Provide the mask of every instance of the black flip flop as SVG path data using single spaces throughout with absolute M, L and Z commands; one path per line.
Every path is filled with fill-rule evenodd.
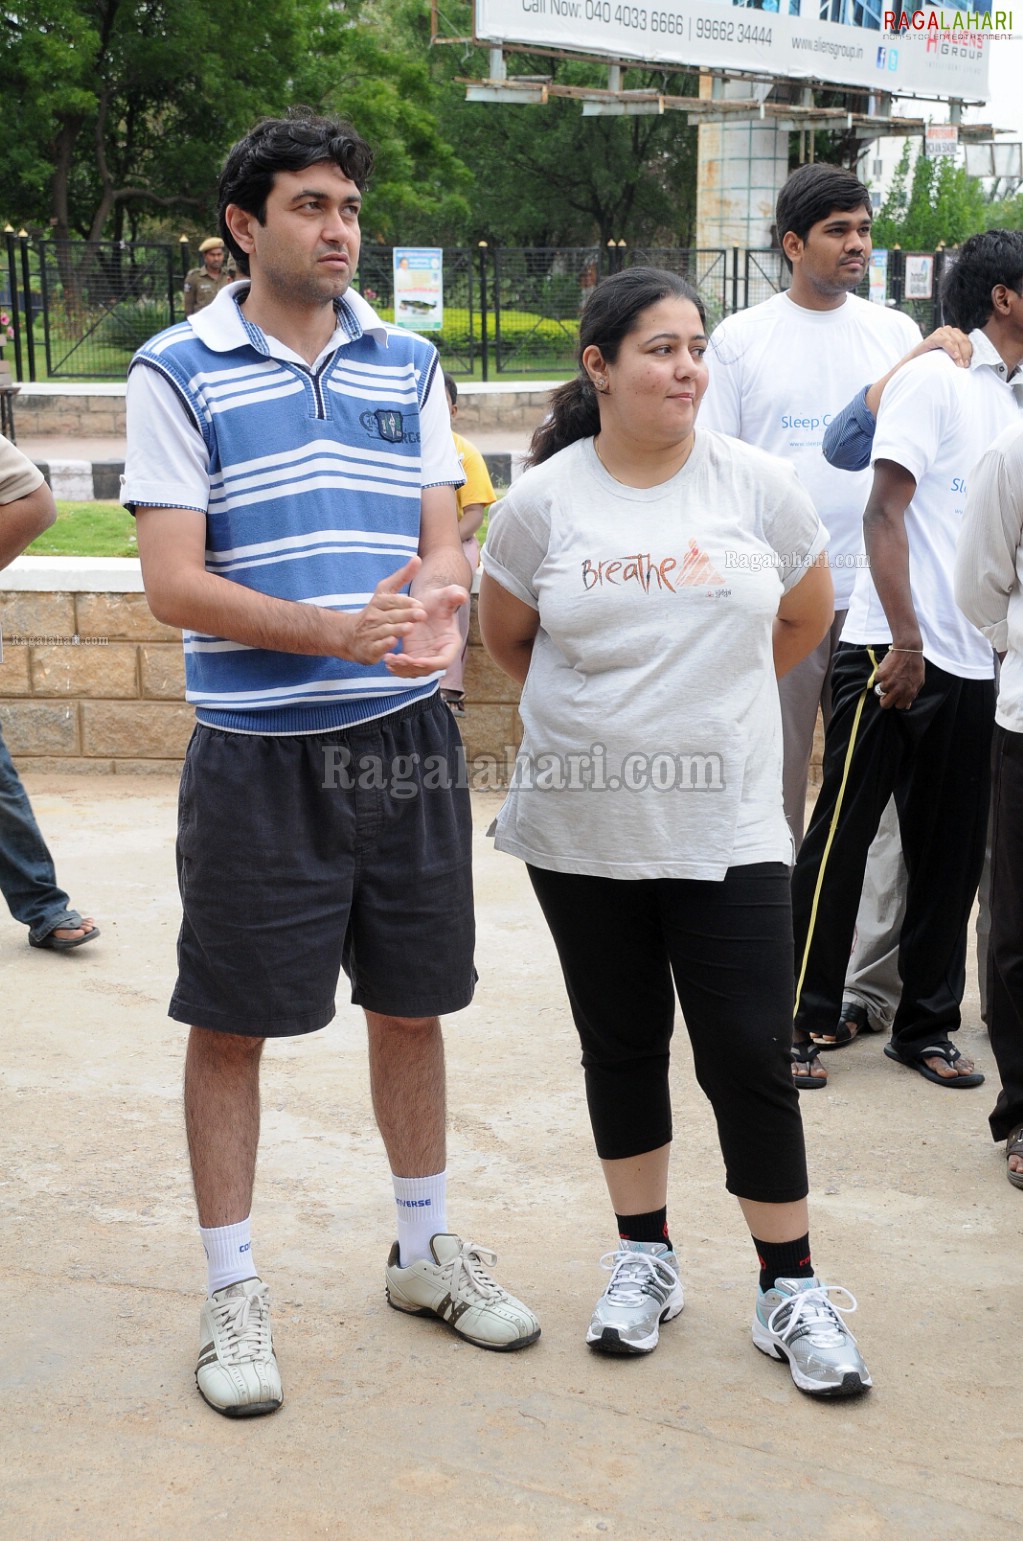
M 900 1054 L 890 1042 L 884 1046 L 884 1054 L 891 1059 L 919 1073 L 923 1078 L 943 1087 L 951 1089 L 969 1089 L 983 1084 L 985 1076 L 978 1071 L 965 1076 L 944 1077 L 924 1063 L 928 1057 L 939 1057 L 952 1067 L 963 1056 L 947 1039 L 912 1050 L 908 1055 Z
M 793 1065 L 804 1065 L 808 1067 L 804 1074 L 793 1074 L 792 1081 L 798 1090 L 813 1090 L 827 1086 L 827 1077 L 816 1077 L 811 1075 L 809 1068 L 819 1056 L 819 1050 L 813 1042 L 801 1042 L 794 1045 L 790 1053 L 790 1059 Z
M 829 1051 L 846 1047 L 860 1037 L 873 1034 L 880 1030 L 873 1028 L 870 1024 L 866 1008 L 860 1005 L 851 1004 L 843 1007 L 834 1037 L 827 1040 L 817 1035 L 811 1034 L 811 1040 L 819 1050 Z M 857 1025 L 855 1031 L 850 1031 L 849 1022 L 853 1022 Z

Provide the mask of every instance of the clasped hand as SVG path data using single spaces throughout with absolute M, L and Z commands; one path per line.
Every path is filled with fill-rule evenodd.
M 403 678 L 415 678 L 446 669 L 460 650 L 462 641 L 456 617 L 459 609 L 468 602 L 468 591 L 457 585 L 427 589 L 418 596 L 402 592 L 422 567 L 421 557 L 413 555 L 404 566 L 381 581 L 367 605 L 354 619 L 354 626 L 347 651 L 354 662 L 370 665 L 382 660 L 390 673 Z M 394 651 L 400 641 L 402 652 Z

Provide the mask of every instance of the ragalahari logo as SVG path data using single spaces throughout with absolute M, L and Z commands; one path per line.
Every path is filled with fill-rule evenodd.
M 920 31 L 955 31 L 975 33 L 1010 33 L 1013 25 L 1013 13 L 1009 11 L 992 11 L 980 13 L 938 10 L 908 11 L 884 11 L 883 16 L 883 30 L 887 32 Z

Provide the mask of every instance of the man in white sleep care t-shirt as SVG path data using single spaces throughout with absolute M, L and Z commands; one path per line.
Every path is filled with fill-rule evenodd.
M 819 705 L 827 722 L 830 712 L 830 668 L 863 550 L 862 516 L 870 475 L 832 469 L 820 448 L 828 421 L 862 387 L 887 371 L 922 339 L 910 317 L 863 300 L 853 293 L 864 278 L 871 250 L 870 192 L 850 172 L 824 164 L 803 165 L 788 178 L 777 200 L 776 227 L 792 280 L 789 290 L 723 320 L 713 333 L 707 359 L 711 380 L 701 411 L 701 426 L 717 429 L 783 457 L 797 471 L 829 533 L 829 559 L 835 591 L 835 623 L 818 648 L 780 682 L 785 758 L 785 810 L 797 849 L 803 833 L 808 770 Z
M 873 480 L 863 519 L 869 568 L 859 571 L 833 669 L 833 710 L 826 734 L 823 784 L 791 881 L 796 957 L 796 1051 L 832 1023 L 839 1008 L 867 851 L 888 798 L 895 795 L 908 878 L 898 960 L 903 991 L 885 1054 L 939 1085 L 958 1088 L 980 1085 L 984 1078 L 948 1039 L 958 1027 L 964 986 L 967 923 L 983 861 L 994 706 L 994 657 L 990 643 L 957 608 L 953 591 L 954 559 L 969 477 L 993 437 L 1018 419 L 1023 341 L 1023 231 L 990 231 L 967 240 L 941 290 L 944 313 L 968 335 L 973 350 L 968 370 L 956 368 L 940 352 L 913 360 L 884 387 L 873 445 Z

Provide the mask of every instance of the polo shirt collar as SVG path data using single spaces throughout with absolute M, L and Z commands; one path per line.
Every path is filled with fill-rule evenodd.
M 997 350 L 984 330 L 977 327 L 969 334 L 973 349 L 970 365 L 971 370 L 984 367 L 990 368 L 1000 380 L 1013 385 L 1023 385 L 1023 365 L 1018 365 L 1010 373 Z
M 232 283 L 221 290 L 214 301 L 191 318 L 193 330 L 203 343 L 215 352 L 229 352 L 248 345 L 264 356 L 270 356 L 266 335 L 260 328 L 247 320 L 239 301 L 249 292 L 250 280 L 246 278 Z M 368 333 L 376 334 L 381 341 L 386 341 L 387 328 L 364 298 L 352 289 L 335 301 L 336 329 L 328 348 L 335 349 Z

